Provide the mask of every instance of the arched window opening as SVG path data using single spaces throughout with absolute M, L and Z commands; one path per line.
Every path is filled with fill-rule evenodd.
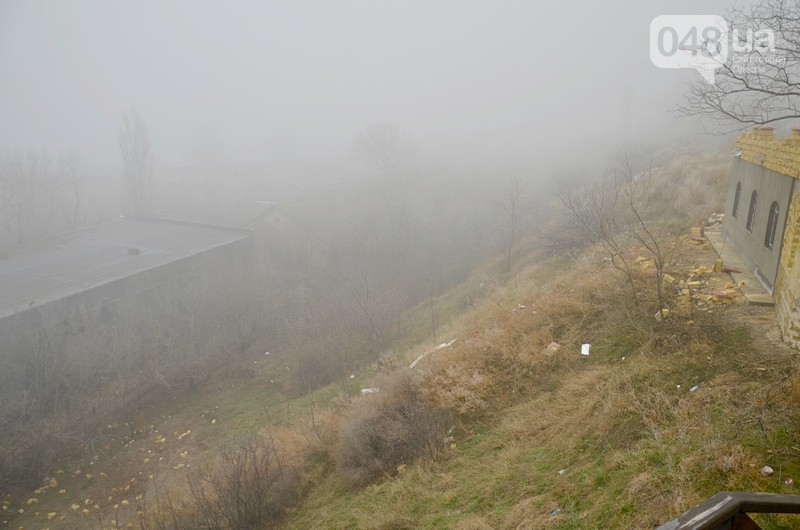
M 777 228 L 779 213 L 779 204 L 775 201 L 770 205 L 769 216 L 765 237 L 765 241 L 764 243 L 767 248 L 771 250 L 773 249 Z
M 735 218 L 737 217 L 740 199 L 741 191 L 742 185 L 741 187 L 741 182 L 738 182 L 736 187 L 735 194 L 732 211 L 732 217 Z
M 748 216 L 746 226 L 747 230 L 752 232 L 755 218 L 757 202 L 757 192 L 754 190 L 751 195 Z

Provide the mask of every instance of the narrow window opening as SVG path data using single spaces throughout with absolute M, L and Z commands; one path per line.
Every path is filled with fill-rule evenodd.
M 765 246 L 771 250 L 773 249 L 777 228 L 779 213 L 779 206 L 777 202 L 773 202 L 771 206 L 770 205 L 769 216 L 765 237 Z
M 732 217 L 735 218 L 737 217 L 740 199 L 741 191 L 741 182 L 738 182 L 736 188 L 732 211 Z
M 755 217 L 757 204 L 757 192 L 754 190 L 751 195 L 748 216 L 746 226 L 747 230 L 752 232 L 754 224 Z

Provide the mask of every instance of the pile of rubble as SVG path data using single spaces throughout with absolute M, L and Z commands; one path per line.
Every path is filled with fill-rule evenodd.
M 715 306 L 746 302 L 741 291 L 744 281 L 740 286 L 733 282 L 727 273 L 735 270 L 724 267 L 722 261 L 718 259 L 711 268 L 703 265 L 688 270 L 671 267 L 669 272 L 662 275 L 664 289 L 675 293 L 675 300 L 678 311 L 688 314 L 693 309 L 707 312 L 711 312 Z M 655 276 L 656 270 L 654 260 L 639 256 L 635 262 L 645 274 Z M 669 309 L 663 309 L 654 315 L 655 319 L 660 321 L 669 315 Z M 702 234 L 702 230 L 698 227 L 695 231 Z
M 679 281 L 677 286 L 678 292 L 677 301 L 680 306 L 687 307 L 691 304 L 701 311 L 712 311 L 713 306 L 719 304 L 731 304 L 737 301 L 737 297 L 741 300 L 739 288 L 740 287 L 721 274 L 723 271 L 710 268 L 701 265 L 690 272 L 686 278 Z M 718 263 L 716 269 L 720 269 L 722 264 Z

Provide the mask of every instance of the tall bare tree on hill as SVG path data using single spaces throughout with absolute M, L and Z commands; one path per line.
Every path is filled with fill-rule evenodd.
M 149 212 L 151 206 L 153 190 L 153 163 L 149 136 L 146 124 L 140 113 L 134 108 L 123 119 L 123 125 L 118 134 L 118 141 L 124 164 L 124 178 L 125 188 L 130 206 L 134 214 L 143 215 Z
M 381 177 L 396 176 L 396 173 L 409 164 L 414 151 L 414 142 L 409 137 L 402 135 L 398 127 L 390 123 L 377 123 L 369 126 L 356 134 L 353 147 L 356 155 L 366 163 L 374 168 Z

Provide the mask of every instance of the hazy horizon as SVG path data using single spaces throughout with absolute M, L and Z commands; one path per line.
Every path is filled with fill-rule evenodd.
M 349 152 L 354 133 L 372 123 L 391 122 L 416 140 L 420 150 L 448 161 L 528 161 L 546 157 L 570 143 L 611 145 L 662 134 L 674 137 L 698 126 L 669 112 L 681 99 L 683 87 L 697 72 L 658 69 L 650 63 L 648 52 L 649 22 L 664 9 L 651 4 L 572 4 L 457 2 L 236 2 L 226 5 L 209 2 L 110 3 L 95 1 L 57 2 L 1 0 L 0 9 L 0 146 L 18 149 L 76 150 L 90 166 L 121 166 L 116 138 L 123 115 L 134 106 L 148 123 L 158 167 L 203 165 L 209 161 L 253 163 L 281 157 L 329 156 Z M 724 14 L 730 4 L 721 1 L 695 2 L 671 3 L 669 12 Z

